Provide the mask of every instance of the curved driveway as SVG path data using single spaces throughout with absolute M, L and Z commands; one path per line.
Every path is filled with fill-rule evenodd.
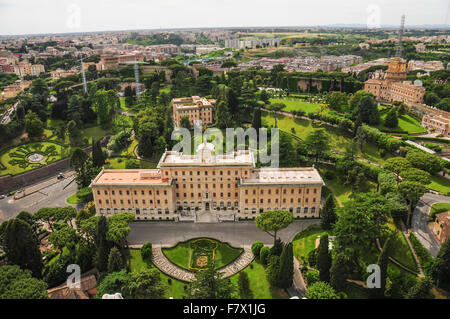
M 127 239 L 129 246 L 140 246 L 147 242 L 167 247 L 173 246 L 179 242 L 198 237 L 211 237 L 230 244 L 236 247 L 242 247 L 245 245 L 251 245 L 254 241 L 259 240 L 269 245 L 273 243 L 273 237 L 258 229 L 253 221 L 243 221 L 241 222 L 203 223 L 181 222 L 135 222 L 130 224 L 131 230 Z M 278 236 L 285 242 L 291 241 L 297 233 L 311 225 L 320 223 L 320 219 L 309 219 L 307 220 L 296 220 L 284 230 L 278 232 Z
M 413 213 L 411 227 L 412 231 L 425 248 L 428 250 L 433 257 L 436 257 L 440 249 L 440 245 L 439 243 L 428 226 L 428 216 L 432 206 L 437 203 L 450 203 L 450 196 L 439 195 L 431 193 L 427 193 L 422 196 L 417 205 Z

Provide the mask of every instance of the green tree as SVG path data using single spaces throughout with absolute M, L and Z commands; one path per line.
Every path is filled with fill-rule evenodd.
M 346 286 L 346 279 L 348 278 L 350 271 L 349 266 L 351 266 L 349 259 L 344 253 L 338 253 L 334 259 L 330 271 L 330 283 L 332 287 L 338 291 L 344 291 Z
M 398 189 L 399 187 L 399 191 L 408 202 L 408 215 L 406 223 L 409 227 L 413 208 L 417 202 L 420 198 L 422 196 L 427 192 L 427 188 L 421 184 L 417 182 L 411 181 L 404 181 L 399 184 Z
M 321 236 L 320 241 L 317 252 L 317 260 L 316 264 L 319 271 L 320 281 L 329 282 L 330 280 L 330 270 L 332 261 L 331 254 L 328 249 L 329 243 L 328 235 L 325 235 Z
M 41 137 L 44 131 L 44 125 L 41 120 L 37 115 L 37 114 L 29 110 L 25 117 L 25 129 L 31 139 L 33 137 Z
M 223 274 L 215 269 L 212 263 L 207 269 L 200 271 L 195 274 L 195 279 L 188 285 L 187 295 L 189 299 L 231 299 L 236 289 L 229 278 L 222 278 Z
M 292 286 L 293 280 L 293 249 L 292 242 L 291 242 L 284 246 L 280 258 L 280 265 L 278 283 L 280 288 L 288 288 Z
M 2 244 L 8 261 L 12 264 L 18 265 L 23 269 L 29 269 L 34 277 L 41 278 L 43 266 L 41 254 L 38 245 L 38 240 L 36 235 L 32 228 L 24 221 L 18 218 L 7 221 L 4 230 Z
M 142 259 L 145 261 L 151 261 L 152 253 L 152 243 L 148 242 L 142 246 L 140 251 L 141 253 Z
M 63 253 L 63 248 L 66 247 L 72 252 L 74 252 L 78 238 L 75 229 L 74 229 L 66 224 L 62 224 L 64 225 L 56 231 L 52 232 L 48 238 L 49 242 L 53 244 L 54 246 L 60 250 L 60 255 L 64 254 Z
M 253 255 L 257 258 L 259 257 L 261 248 L 265 246 L 264 245 L 262 241 L 256 241 L 252 244 L 251 248 Z
M 304 142 L 305 146 L 309 153 L 315 160 L 315 164 L 317 165 L 319 159 L 323 157 L 330 149 L 330 136 L 326 133 L 325 129 L 322 128 L 312 131 L 306 138 Z
M 388 238 L 384 244 L 377 263 L 379 265 L 380 269 L 380 288 L 375 288 L 374 291 L 374 295 L 379 298 L 383 298 L 385 296 L 386 290 L 386 283 L 388 275 L 387 273 L 389 260 L 390 248 L 390 238 Z
M 127 285 L 130 280 L 131 275 L 125 270 L 121 270 L 120 272 L 110 273 L 101 281 L 97 287 L 97 291 L 96 298 L 101 298 L 105 294 L 110 294 L 121 293 L 125 298 Z
M 216 111 L 216 126 L 220 129 L 227 129 L 225 128 L 231 127 L 232 123 L 231 117 L 227 104 L 223 101 L 222 101 L 218 103 Z
M 72 120 L 67 123 L 67 131 L 71 145 L 77 145 L 80 143 L 81 133 L 75 121 L 73 120 Z
M 385 127 L 394 128 L 398 126 L 398 117 L 397 112 L 395 108 L 391 108 L 387 114 L 385 119 L 384 120 Z
M 322 209 L 321 214 L 322 219 L 321 220 L 321 227 L 326 230 L 328 230 L 332 229 L 337 220 L 337 217 L 335 211 L 335 205 L 334 198 L 332 194 L 329 194 L 327 197 Z
M 124 247 L 126 243 L 126 238 L 130 232 L 130 228 L 129 223 L 134 220 L 134 214 L 130 213 L 123 213 L 117 214 L 112 216 L 108 218 L 108 230 L 106 235 L 106 239 L 110 242 L 114 243 L 119 247 Z
M 438 287 L 450 287 L 450 239 L 447 239 L 442 245 L 436 259 L 432 266 L 432 277 L 436 282 Z
M 125 297 L 133 299 L 163 299 L 166 292 L 166 288 L 161 279 L 159 270 L 152 268 L 154 269 L 144 269 L 130 274 L 130 280 L 127 281 L 125 288 Z
M 290 225 L 293 221 L 293 215 L 289 211 L 277 210 L 270 211 L 266 211 L 260 214 L 255 220 L 256 226 L 263 231 L 267 233 L 274 238 L 274 246 L 277 238 L 277 232 L 285 228 Z
M 3 266 L 0 266 L 0 300 L 5 299 L 48 299 L 47 290 L 47 285 L 46 283 L 31 276 L 31 271 L 22 269 L 17 265 L 7 265 Z
M 305 295 L 307 299 L 340 299 L 339 296 L 333 288 L 328 283 L 320 281 L 318 281 L 310 286 L 307 290 Z
M 401 171 L 405 171 L 411 167 L 411 163 L 406 159 L 402 157 L 394 157 L 386 160 L 384 168 L 391 171 L 396 174 L 397 181 L 397 185 L 400 181 L 399 177 Z
M 262 126 L 261 119 L 261 111 L 259 107 L 258 107 L 254 109 L 253 114 L 252 127 L 259 132 L 259 130 Z M 263 92 L 265 92 L 264 90 Z
M 250 288 L 250 284 L 249 280 L 248 275 L 245 271 L 240 271 L 238 277 L 238 286 L 240 297 L 244 299 L 251 299 L 253 298 L 253 294 Z
M 191 130 L 192 128 L 192 126 L 188 116 L 182 116 L 180 120 L 180 127 L 187 128 L 185 129 Z
M 266 246 L 265 246 L 260 249 L 259 258 L 260 262 L 264 265 L 267 265 L 269 257 L 270 257 L 270 248 Z
M 96 167 L 101 167 L 104 165 L 106 158 L 101 146 L 101 141 L 99 140 L 95 142 L 93 138 L 92 140 L 92 158 L 93 166 Z
M 431 178 L 430 173 L 427 172 L 420 169 L 414 168 L 410 168 L 400 172 L 401 177 L 406 181 L 414 181 L 419 183 L 423 185 L 427 185 L 431 183 Z
M 112 273 L 113 272 L 117 272 L 125 268 L 123 257 L 122 255 L 117 247 L 113 247 L 110 251 L 108 259 L 108 267 L 107 265 L 108 272 Z
M 431 154 L 425 152 L 417 149 L 411 149 L 406 155 L 406 159 L 410 162 L 413 167 L 429 172 L 431 174 L 435 174 L 442 170 L 443 165 L 441 160 L 438 156 Z
M 110 245 L 106 238 L 108 231 L 108 224 L 107 220 L 105 216 L 101 216 L 98 220 L 96 231 L 96 236 L 95 236 L 97 251 L 96 260 L 96 264 L 99 271 L 107 271 L 108 260 L 110 249 Z
M 410 289 L 405 297 L 407 298 L 405 299 L 434 299 L 434 295 L 430 292 L 433 286 L 433 281 L 428 277 L 423 277 L 425 278 L 420 278 L 416 284 Z
M 276 256 L 270 256 L 269 259 L 268 265 L 266 269 L 266 275 L 270 285 L 278 287 L 279 283 L 278 281 L 279 277 L 280 269 L 280 257 L 275 255 Z

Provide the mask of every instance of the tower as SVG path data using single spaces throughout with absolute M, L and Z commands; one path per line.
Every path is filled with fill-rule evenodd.
M 140 89 L 139 72 L 138 64 L 137 60 L 135 60 L 134 69 L 135 76 L 136 88 L 136 96 L 139 101 L 141 93 Z
M 402 57 L 404 49 L 403 48 L 402 39 L 404 32 L 405 15 L 403 14 L 401 18 L 401 22 L 399 31 L 398 44 L 395 57 L 403 58 Z

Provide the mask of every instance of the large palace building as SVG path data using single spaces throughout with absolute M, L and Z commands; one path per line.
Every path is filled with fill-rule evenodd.
M 175 128 L 180 127 L 181 119 L 183 117 L 187 117 L 192 125 L 197 124 L 212 124 L 215 119 L 215 110 L 216 100 L 212 99 L 207 99 L 202 97 L 196 96 L 181 98 L 175 98 L 172 100 L 173 108 L 173 114 L 174 124 Z
M 234 219 L 253 219 L 260 213 L 267 210 L 281 209 L 290 211 L 296 218 L 306 218 L 319 217 L 321 190 L 324 183 L 317 170 L 313 167 L 303 168 L 255 168 L 255 160 L 252 152 L 245 150 L 214 156 L 214 145 L 205 142 L 199 146 L 195 155 L 185 155 L 179 152 L 165 151 L 156 169 L 144 169 L 102 170 L 91 184 L 93 191 L 97 214 L 109 216 L 116 213 L 127 212 L 135 213 L 136 219 L 161 220 L 182 220 L 183 216 L 196 214 L 193 212 L 232 215 Z
M 407 105 L 411 105 L 417 103 L 423 103 L 423 100 L 425 92 L 425 88 L 420 85 L 413 84 L 412 82 L 406 80 L 407 71 L 406 66 L 406 61 L 400 58 L 396 57 L 389 62 L 389 65 L 384 80 L 378 79 L 370 79 L 365 82 L 364 90 L 371 92 L 375 97 L 376 100 L 390 102 L 399 101 L 403 102 Z

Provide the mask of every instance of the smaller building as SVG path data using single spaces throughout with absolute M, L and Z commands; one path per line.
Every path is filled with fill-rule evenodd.
M 442 244 L 450 237 L 450 211 L 440 213 L 436 215 L 436 217 L 435 221 L 433 225 L 433 232 L 435 235 L 438 241 Z
M 48 295 L 49 299 L 88 299 L 92 298 L 96 295 L 97 291 L 97 283 L 96 278 L 93 274 L 85 276 L 80 279 L 80 288 L 69 288 L 66 283 L 51 289 L 47 290 Z
M 182 117 L 187 117 L 192 125 L 196 125 L 200 123 L 205 124 L 212 124 L 215 119 L 215 113 L 216 99 L 207 99 L 203 97 L 195 96 L 190 97 L 182 98 L 175 98 L 172 100 L 173 108 L 174 127 L 180 127 Z
M 450 123 L 450 119 L 446 117 L 442 116 L 439 116 L 431 114 L 424 114 L 422 118 L 421 126 L 425 127 L 427 130 L 432 131 L 436 133 L 442 134 L 443 136 L 448 137 L 450 134 L 449 129 Z

